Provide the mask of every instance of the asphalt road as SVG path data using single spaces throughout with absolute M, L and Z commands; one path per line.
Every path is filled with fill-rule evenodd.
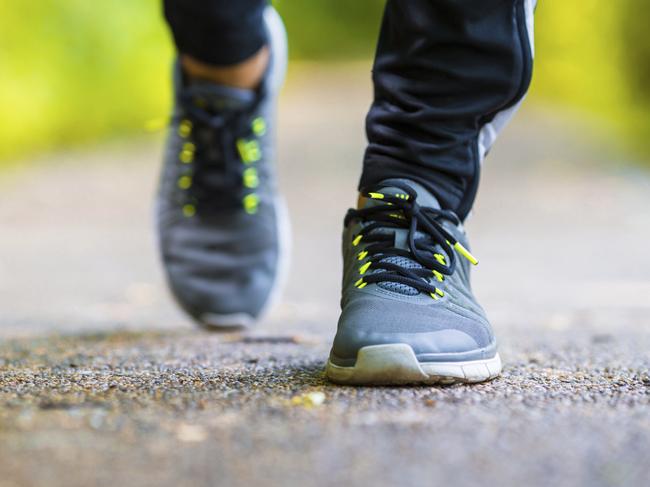
M 338 314 L 339 243 L 342 214 L 353 201 L 363 147 L 362 119 L 371 95 L 365 74 L 356 67 L 322 72 L 307 68 L 293 74 L 282 102 L 280 179 L 289 203 L 294 229 L 294 263 L 283 302 L 256 331 L 248 335 L 214 335 L 195 330 L 170 301 L 162 282 L 151 230 L 151 203 L 160 151 L 157 137 L 46 156 L 0 175 L 0 486 L 184 485 L 506 485 L 573 485 L 596 486 L 647 485 L 650 477 L 650 267 L 650 175 L 628 165 L 602 133 L 586 134 L 584 124 L 540 106 L 520 113 L 487 160 L 477 206 L 467 227 L 480 263 L 473 283 L 495 326 L 506 366 L 502 377 L 490 383 L 472 386 L 401 388 L 356 388 L 331 386 L 321 374 Z

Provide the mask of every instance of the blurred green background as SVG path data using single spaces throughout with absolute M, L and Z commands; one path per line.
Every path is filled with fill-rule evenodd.
M 160 0 L 136 0 L 98 3 L 81 0 L 27 2 L 23 0 L 0 0 L 0 162 L 107 138 L 143 132 L 147 120 L 163 117 L 169 109 L 169 68 L 173 50 L 161 13 Z M 650 39 L 646 32 L 650 3 L 642 0 L 586 0 L 562 2 L 540 0 L 536 19 L 536 67 L 531 97 L 533 102 L 559 105 L 578 113 L 586 119 L 604 124 L 631 148 L 644 157 L 650 155 Z M 292 59 L 338 61 L 368 59 L 372 56 L 384 0 L 312 0 L 308 2 L 280 0 L 275 2 L 289 29 Z

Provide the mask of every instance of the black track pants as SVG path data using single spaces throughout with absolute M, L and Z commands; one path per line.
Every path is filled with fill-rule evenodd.
M 533 54 L 533 11 L 536 0 L 387 0 L 373 69 L 374 99 L 366 120 L 366 130 L 369 142 L 365 155 L 360 187 L 389 178 L 406 178 L 420 182 L 437 196 L 443 207 L 453 209 L 463 219 L 471 209 L 478 185 L 481 163 L 498 133 L 512 115 L 526 92 L 531 79 Z M 263 20 L 264 0 L 164 0 L 165 12 L 179 50 L 207 63 L 226 65 L 242 61 L 260 49 L 266 41 Z M 306 16 L 310 6 L 305 2 Z
M 178 50 L 208 64 L 221 65 L 233 65 L 245 60 L 257 52 L 267 41 L 263 18 L 264 7 L 269 3 L 265 0 L 163 0 L 164 12 Z

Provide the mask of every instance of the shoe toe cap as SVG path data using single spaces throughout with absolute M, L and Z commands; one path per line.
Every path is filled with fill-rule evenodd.
M 264 310 L 277 284 L 278 262 L 278 247 L 274 229 L 270 226 L 244 229 L 240 227 L 229 229 L 226 222 L 208 226 L 192 225 L 186 223 L 167 230 L 161 244 L 167 279 L 172 293 L 181 306 L 200 323 L 210 326 L 248 325 L 252 323 Z
M 216 271 L 212 273 L 208 268 L 200 271 L 188 269 L 184 266 L 177 268 L 171 265 L 168 269 L 168 278 L 173 295 L 186 312 L 201 323 L 210 326 L 248 326 L 253 323 L 263 310 L 273 287 L 273 276 L 259 271 L 233 274 Z
M 365 346 L 401 343 L 410 345 L 420 360 L 434 359 L 441 360 L 467 360 L 490 353 L 490 349 L 496 346 L 488 322 L 477 316 L 473 318 L 453 312 L 448 307 L 427 305 L 384 299 L 368 296 L 349 303 L 342 312 L 331 355 L 340 361 L 354 361 L 359 350 Z

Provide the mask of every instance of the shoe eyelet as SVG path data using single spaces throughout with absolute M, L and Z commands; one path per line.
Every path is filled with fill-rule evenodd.
M 188 138 L 191 133 L 193 126 L 192 122 L 187 119 L 183 119 L 179 125 L 178 131 L 178 135 L 183 138 Z
M 188 218 L 189 218 L 193 217 L 196 213 L 196 209 L 195 205 L 191 204 L 185 204 L 182 208 L 183 215 Z
M 184 175 L 179 178 L 177 182 L 178 187 L 183 190 L 186 190 L 190 188 L 192 184 L 192 177 L 187 175 Z
M 253 189 L 259 187 L 259 179 L 257 169 L 253 167 L 251 167 L 244 170 L 243 175 L 243 183 L 246 188 Z
M 258 161 L 262 158 L 262 153 L 260 145 L 257 140 L 252 140 L 238 139 L 236 142 L 237 149 L 239 153 L 240 157 L 244 164 L 250 164 Z
M 251 128 L 254 134 L 259 137 L 265 135 L 267 129 L 266 124 L 266 122 L 264 118 L 260 116 L 261 117 L 257 117 L 252 121 L 251 126 Z
M 435 300 L 437 300 L 445 296 L 445 294 L 441 289 L 437 288 L 436 287 L 435 292 L 430 293 L 430 296 Z
M 444 275 L 438 271 L 436 270 L 434 270 L 432 271 L 435 277 L 439 282 L 443 282 L 445 279 Z
M 258 195 L 254 193 L 250 193 L 243 198 L 243 205 L 244 209 L 248 214 L 252 215 L 258 212 L 259 203 L 259 199 Z

